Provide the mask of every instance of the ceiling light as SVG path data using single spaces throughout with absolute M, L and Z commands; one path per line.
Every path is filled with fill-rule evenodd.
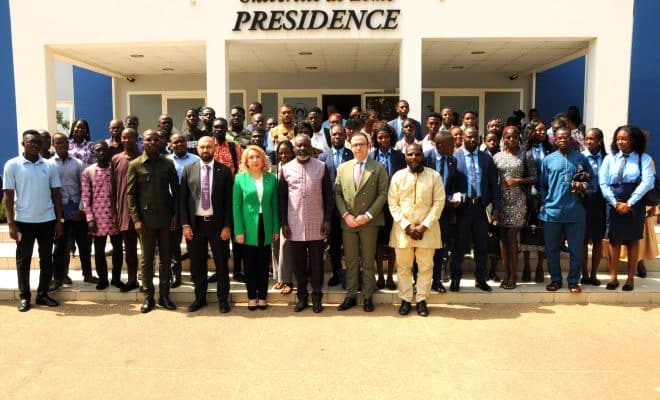
M 130 57 L 133 58 L 144 58 L 144 55 L 142 54 L 131 54 Z
M 302 51 L 298 53 L 299 55 L 304 56 L 312 55 L 312 52 L 306 51 Z
M 453 66 L 450 68 L 454 69 L 458 69 L 456 70 L 460 69 L 464 69 L 464 66 Z
M 165 67 L 161 69 L 164 71 L 174 71 L 174 68 L 169 67 Z
M 310 70 L 316 70 L 319 68 L 316 66 L 306 66 L 305 69 Z
M 485 51 L 472 51 L 471 54 L 474 55 L 478 55 L 485 54 Z

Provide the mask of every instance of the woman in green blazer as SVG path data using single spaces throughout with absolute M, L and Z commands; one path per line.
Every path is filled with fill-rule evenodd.
M 280 228 L 277 199 L 277 177 L 270 172 L 269 160 L 261 147 L 251 145 L 243 152 L 239 169 L 240 173 L 236 175 L 233 188 L 233 206 L 234 230 L 236 242 L 244 245 L 243 255 L 245 264 L 246 284 L 248 299 L 248 310 L 253 311 L 259 308 L 263 310 L 267 308 L 266 298 L 268 289 L 268 261 L 270 257 L 272 240 L 278 240 Z

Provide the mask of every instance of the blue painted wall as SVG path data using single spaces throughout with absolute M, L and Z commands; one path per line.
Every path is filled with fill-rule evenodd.
M 536 79 L 536 107 L 540 112 L 542 119 L 549 124 L 553 116 L 557 113 L 562 112 L 566 113 L 569 106 L 574 105 L 578 107 L 584 119 L 584 113 L 583 106 L 584 102 L 585 66 L 585 58 L 584 56 L 552 68 L 537 74 Z
M 4 166 L 4 163 L 9 159 L 17 155 L 17 127 L 15 103 L 15 94 L 14 77 L 13 60 L 11 38 L 11 29 L 9 9 L 9 0 L 0 0 L 0 127 L 2 127 L 2 146 L 0 146 L 0 165 Z
M 632 51 L 629 103 L 629 123 L 637 125 L 649 131 L 652 138 L 649 142 L 648 151 L 656 161 L 660 163 L 660 141 L 656 136 L 660 135 L 660 114 L 657 109 L 660 102 L 660 75 L 657 69 L 660 64 L 660 51 L 658 47 L 658 39 L 660 35 L 660 27 L 657 23 L 657 18 L 660 13 L 660 3 L 656 0 L 636 0 L 634 7 L 634 17 Z
M 74 101 L 75 119 L 80 118 L 86 119 L 89 123 L 90 127 L 91 139 L 96 140 L 108 137 L 108 122 L 113 118 L 112 97 L 112 79 L 105 75 L 101 74 L 82 68 L 74 66 L 73 71 Z

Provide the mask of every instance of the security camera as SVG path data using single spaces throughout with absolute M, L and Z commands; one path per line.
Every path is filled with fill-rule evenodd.
M 513 81 L 514 80 L 518 79 L 519 76 L 518 73 L 512 73 L 509 77 L 509 79 Z
M 126 77 L 127 81 L 128 81 L 132 83 L 135 82 L 136 78 L 135 80 L 135 77 L 131 76 L 128 76 Z

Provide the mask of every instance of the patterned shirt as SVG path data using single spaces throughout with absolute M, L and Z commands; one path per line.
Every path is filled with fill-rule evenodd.
M 226 141 L 219 145 L 216 140 L 214 156 L 214 160 L 229 167 L 233 176 L 237 173 L 232 156 L 230 148 L 230 144 Z M 234 144 L 234 146 L 236 153 L 236 165 L 240 164 L 242 154 L 242 150 L 241 146 Z
M 234 143 L 240 144 L 240 146 L 244 148 L 247 147 L 250 141 L 251 134 L 248 130 L 243 130 L 240 132 L 229 131 L 227 136 L 231 138 Z
M 112 171 L 112 167 L 101 168 L 95 164 L 85 169 L 82 175 L 82 196 L 87 222 L 95 221 L 97 228 L 96 232 L 90 232 L 90 235 L 100 237 L 119 234 L 119 230 L 113 217 L 114 198 L 113 194 Z M 92 173 L 94 173 L 93 179 L 89 180 Z
M 93 146 L 93 142 L 85 140 L 80 144 L 76 144 L 71 138 L 69 141 L 68 151 L 69 155 L 76 158 L 80 160 L 87 166 L 93 164 L 96 160 L 94 155 L 92 151 Z
M 332 186 L 327 168 L 324 162 L 312 158 L 307 163 L 301 163 L 296 160 L 291 161 L 283 166 L 280 171 L 280 199 L 285 200 L 280 207 L 283 225 L 288 225 L 291 231 L 291 241 L 306 241 L 325 240 L 325 236 L 321 234 L 321 227 L 325 219 L 329 219 L 332 212 Z M 286 217 L 284 213 L 283 204 L 287 205 Z M 286 199 L 282 198 L 284 193 L 287 193 Z M 323 197 L 328 194 L 328 198 Z

